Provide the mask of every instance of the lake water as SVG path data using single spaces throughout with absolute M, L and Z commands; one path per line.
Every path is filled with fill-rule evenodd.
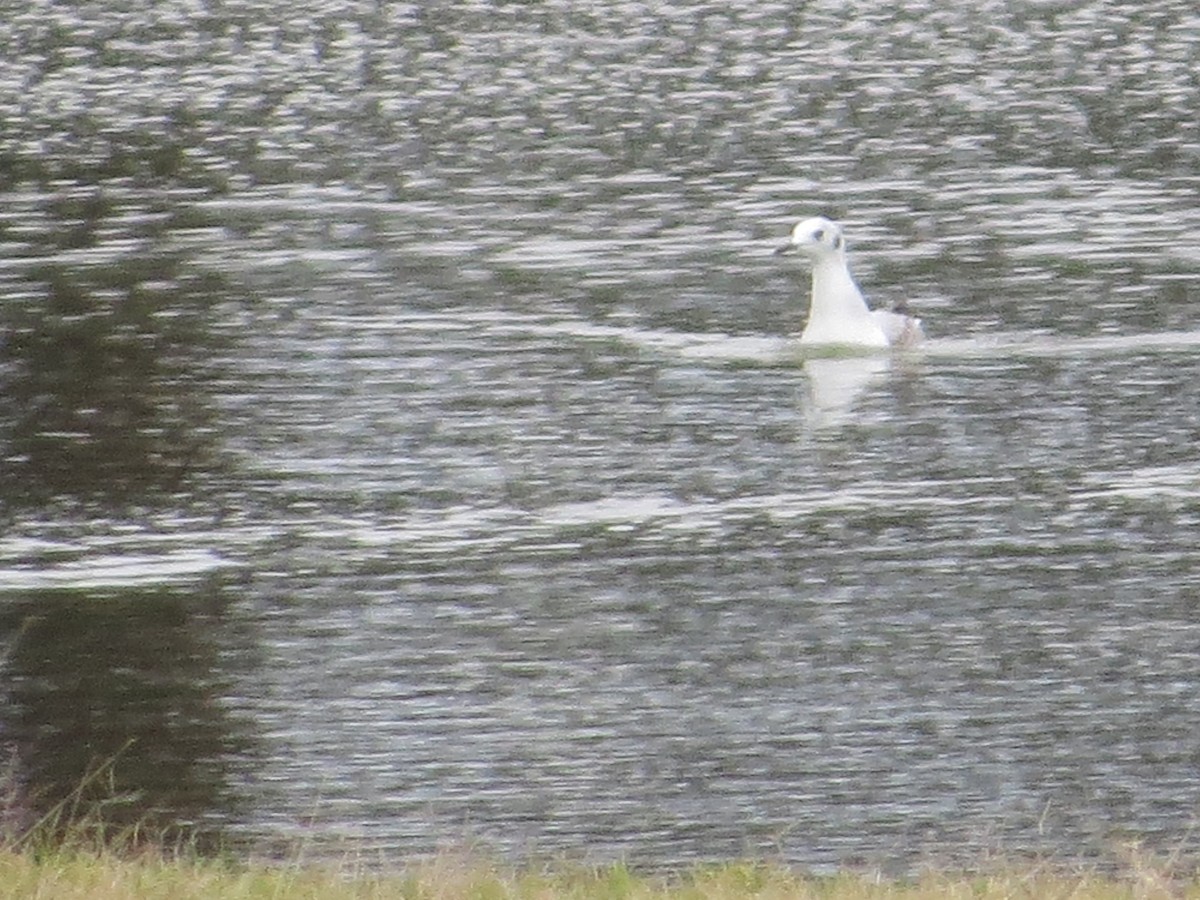
M 463 844 L 508 858 L 624 859 L 649 869 L 747 855 L 814 867 L 975 863 L 994 851 L 1108 860 L 1129 841 L 1188 854 L 1200 804 L 1200 127 L 1196 111 L 1200 19 L 1190 2 L 799 3 L 312 3 L 95 2 L 9 10 L 0 56 L 0 623 L 7 822 L 27 824 L 62 798 L 113 821 L 201 829 L 260 851 L 293 846 L 395 862 Z M 807 274 L 771 253 L 796 219 L 821 212 L 844 222 L 856 274 L 875 303 L 910 302 L 931 338 L 915 356 L 803 359 L 789 339 L 805 321 Z

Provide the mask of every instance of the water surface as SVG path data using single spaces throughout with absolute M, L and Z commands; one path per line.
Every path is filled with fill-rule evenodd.
M 826 8 L 819 4 L 677 5 L 668 13 L 629 1 L 592 12 L 564 3 L 455 7 L 248 4 L 199 12 L 184 4 L 15 11 L 0 73 L 0 282 L 4 335 L 0 399 L 4 699 L 0 728 L 16 787 L 7 820 L 25 822 L 102 766 L 84 792 L 109 818 L 208 830 L 260 850 L 292 843 L 399 859 L 467 843 L 510 857 L 625 858 L 651 868 L 749 854 L 815 867 L 979 860 L 993 850 L 1107 859 L 1131 838 L 1163 851 L 1188 850 L 1197 804 L 1197 536 L 1200 514 L 1198 134 L 1193 110 L 1196 15 L 1186 3 L 1092 3 Z M 910 301 L 932 338 L 916 356 L 803 359 L 788 338 L 804 323 L 805 272 L 770 256 L 794 220 L 821 211 L 845 222 L 856 273 L 874 302 Z

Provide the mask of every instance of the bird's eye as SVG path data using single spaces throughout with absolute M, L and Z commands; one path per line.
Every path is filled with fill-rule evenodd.
M 824 228 L 818 228 L 813 234 L 814 240 L 818 242 L 823 242 L 825 232 Z
M 842 236 L 838 233 L 834 238 L 833 243 L 833 247 L 835 250 L 841 248 L 842 244 Z

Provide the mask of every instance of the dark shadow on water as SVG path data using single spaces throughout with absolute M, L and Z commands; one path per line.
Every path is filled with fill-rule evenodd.
M 143 502 L 178 491 L 197 470 L 213 463 L 216 441 L 202 365 L 213 345 L 207 312 L 222 290 L 211 276 L 198 272 L 172 243 L 171 233 L 186 204 L 167 193 L 143 193 L 85 184 L 20 198 L 0 226 L 0 243 L 9 262 L 0 317 L 0 499 L 8 509 L 34 507 L 63 496 L 110 505 Z
M 10 839 L 35 826 L 42 837 L 127 835 L 132 828 L 154 841 L 184 842 L 201 850 L 220 846 L 222 827 L 235 816 L 241 804 L 237 783 L 254 749 L 247 723 L 230 711 L 227 700 L 232 675 L 228 662 L 231 637 L 225 614 L 229 599 L 217 590 L 194 594 L 155 588 L 104 596 L 80 591 L 46 591 L 13 598 L 0 609 L 0 639 L 3 643 L 4 690 L 0 695 L 0 745 L 8 759 L 4 826 Z

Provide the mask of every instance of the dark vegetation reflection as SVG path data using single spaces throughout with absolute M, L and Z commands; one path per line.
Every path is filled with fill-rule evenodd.
M 0 715 L 0 739 L 9 762 L 5 823 L 11 839 L 34 827 L 41 835 L 58 833 L 185 842 L 203 849 L 218 846 L 222 823 L 238 805 L 237 775 L 231 760 L 246 759 L 253 749 L 243 725 L 223 700 L 228 690 L 221 662 L 223 614 L 229 599 L 217 591 L 204 595 L 158 590 L 127 590 L 98 602 L 94 594 L 71 591 L 38 592 L 6 605 L 0 615 L 5 675 Z
M 187 162 L 188 124 L 170 112 L 138 120 L 74 101 L 64 92 L 60 103 L 25 108 L 20 124 L 0 139 L 0 411 L 0 518 L 4 523 L 78 521 L 80 529 L 101 532 L 127 515 L 196 513 L 206 485 L 221 471 L 221 444 L 211 396 L 212 359 L 219 344 L 212 327 L 213 309 L 229 294 L 222 278 L 199 265 L 187 237 L 205 226 L 193 210 L 212 184 L 199 184 Z M 231 668 L 224 650 L 230 600 L 218 583 L 150 584 L 134 583 L 13 591 L 7 585 L 0 613 L 0 752 L 6 761 L 2 825 L 9 840 L 29 832 L 182 841 L 204 848 L 219 845 L 223 828 L 239 807 L 236 771 L 254 755 L 242 722 L 229 710 Z M 17 42 L 17 56 L 50 79 L 63 65 L 53 38 L 41 44 Z M 28 571 L 76 557 L 73 546 L 29 553 Z
M 169 236 L 178 211 L 172 198 L 99 185 L 71 185 L 17 199 L 18 211 L 0 222 L 0 242 L 20 280 L 9 286 L 0 316 L 4 337 L 0 397 L 0 444 L 4 455 L 0 491 L 7 505 L 34 506 L 62 496 L 119 503 L 142 502 L 177 490 L 196 469 L 213 459 L 213 427 L 200 364 L 209 340 L 204 327 L 204 309 L 214 296 L 214 279 L 188 271 L 185 257 L 170 246 Z

